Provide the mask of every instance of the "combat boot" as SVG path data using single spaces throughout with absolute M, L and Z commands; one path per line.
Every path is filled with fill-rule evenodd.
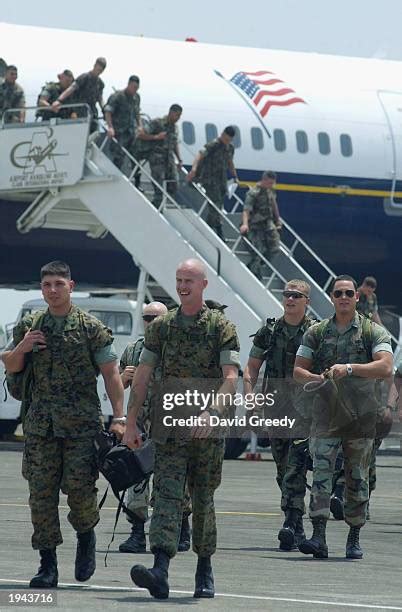
M 360 527 L 350 527 L 346 545 L 346 558 L 351 559 L 361 559 L 363 556 L 363 552 L 360 546 L 359 537 Z
M 183 515 L 180 534 L 178 546 L 178 552 L 184 552 L 189 550 L 191 543 L 191 532 L 188 515 Z
M 278 539 L 280 542 L 279 546 L 280 550 L 288 551 L 293 550 L 297 548 L 295 537 L 297 526 L 298 519 L 301 515 L 301 511 L 293 508 L 286 511 L 285 516 L 286 517 L 283 526 L 278 534 Z
M 94 574 L 96 567 L 96 560 L 95 556 L 96 550 L 96 538 L 94 529 L 93 528 L 88 531 L 81 533 L 77 533 L 77 546 L 75 562 L 75 580 L 82 582 L 86 581 Z
M 40 559 L 40 565 L 37 574 L 30 580 L 30 588 L 55 588 L 58 584 L 58 573 L 57 564 L 56 549 L 39 549 Z
M 330 501 L 330 510 L 335 520 L 344 520 L 344 485 L 337 485 L 335 488 L 334 493 Z
M 123 553 L 142 553 L 146 552 L 145 523 L 137 519 L 133 523 L 131 529 L 131 533 L 127 540 L 120 544 L 119 551 Z
M 313 533 L 311 539 L 305 539 L 300 543 L 299 550 L 304 554 L 313 554 L 314 559 L 315 558 L 323 559 L 328 558 L 328 548 L 326 544 L 325 536 L 327 519 L 318 517 L 312 519 L 313 529 Z
M 193 597 L 196 598 L 213 598 L 215 594 L 214 585 L 214 579 L 212 569 L 210 556 L 206 557 L 198 557 L 198 561 L 197 566 L 195 577 L 195 589 Z
M 135 565 L 131 568 L 130 575 L 134 583 L 139 587 L 148 589 L 151 595 L 157 599 L 167 599 L 169 596 L 168 571 L 170 559 L 168 555 L 163 551 L 159 549 L 154 551 L 154 566 L 151 570 L 142 565 Z

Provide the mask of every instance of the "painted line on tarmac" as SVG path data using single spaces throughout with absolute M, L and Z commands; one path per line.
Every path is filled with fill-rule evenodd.
M 250 516 L 281 516 L 281 513 L 257 512 L 230 511 L 214 511 L 218 515 L 227 515 Z M 0 507 L 4 506 L 5 507 L 20 507 L 29 508 L 29 504 L 7 503 L 0 503 Z M 107 507 L 103 506 L 102 510 L 110 510 L 116 512 L 117 507 Z M 68 506 L 59 505 L 59 508 L 69 510 Z
M 344 607 L 369 609 L 402 611 L 402 607 L 394 606 L 372 604 L 345 602 L 322 600 L 318 600 L 295 598 L 289 598 L 269 596 L 246 595 L 229 593 L 216 593 L 214 597 L 219 597 L 231 599 L 242 599 L 260 601 L 272 601 L 309 604 L 314 605 L 320 605 Z M 80 585 L 76 583 L 59 583 L 59 588 L 64 589 L 69 589 L 73 588 L 78 591 L 106 591 L 131 592 L 143 592 L 147 590 L 133 587 L 124 587 L 104 585 Z M 1 583 L 24 585 L 28 585 L 30 581 L 24 581 L 12 579 L 0 579 Z M 170 589 L 170 593 L 188 595 L 193 595 L 193 591 L 175 590 Z

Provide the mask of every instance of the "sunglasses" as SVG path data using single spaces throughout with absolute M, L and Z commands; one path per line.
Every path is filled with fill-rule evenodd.
M 150 322 L 154 320 L 158 315 L 143 315 L 142 319 L 146 322 Z
M 303 297 L 306 298 L 308 298 L 308 296 L 300 292 L 293 291 L 289 291 L 285 290 L 284 292 L 283 290 L 283 296 L 284 298 L 288 298 L 299 299 Z
M 337 290 L 333 291 L 333 295 L 335 298 L 339 298 L 345 296 L 351 298 L 355 296 L 355 291 L 350 289 L 346 290 Z

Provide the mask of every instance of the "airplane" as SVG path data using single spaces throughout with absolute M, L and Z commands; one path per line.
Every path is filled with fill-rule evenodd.
M 374 275 L 379 281 L 380 300 L 402 314 L 402 290 L 398 279 L 397 266 L 401 260 L 402 210 L 402 68 L 401 62 L 197 43 L 6 24 L 0 22 L 1 67 L 10 62 L 18 67 L 18 81 L 25 89 L 27 106 L 35 106 L 41 86 L 67 67 L 77 75 L 91 69 L 96 57 L 105 55 L 108 63 L 102 78 L 105 83 L 104 99 L 115 90 L 124 88 L 131 73 L 140 75 L 141 111 L 152 117 L 165 115 L 171 103 L 180 103 L 184 109 L 179 128 L 181 153 L 185 167 L 189 168 L 196 153 L 228 125 L 236 126 L 235 161 L 243 192 L 258 181 L 263 171 L 269 169 L 278 173 L 277 189 L 280 214 L 336 273 L 350 273 L 360 282 L 366 275 Z M 27 206 L 28 197 L 20 193 L 16 202 L 10 193 L 0 198 L 0 240 L 3 254 L 12 253 L 12 257 L 0 257 L 0 286 L 30 288 L 43 262 L 56 257 L 68 261 L 76 273 L 80 288 L 91 286 L 133 287 L 139 274 L 131 258 L 111 235 L 94 240 L 78 232 L 36 229 L 25 235 L 18 234 L 14 223 Z

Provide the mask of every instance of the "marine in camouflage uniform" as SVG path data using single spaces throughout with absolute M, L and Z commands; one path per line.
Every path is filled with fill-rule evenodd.
M 135 155 L 136 130 L 141 126 L 140 111 L 140 96 L 137 91 L 139 86 L 139 78 L 133 74 L 129 78 L 127 87 L 114 93 L 110 96 L 104 109 L 106 121 L 110 130 L 120 145 L 126 149 L 131 155 Z M 113 162 L 117 167 L 121 169 L 125 157 L 123 151 L 113 142 L 112 147 Z
M 278 230 L 281 226 L 275 192 L 273 188 L 276 178 L 275 173 L 268 171 L 263 173 L 261 180 L 254 188 L 250 189 L 247 194 L 243 210 L 243 222 L 241 228 L 241 233 L 246 234 L 248 238 L 253 245 L 269 262 L 279 250 L 280 246 L 280 238 Z M 258 279 L 262 280 L 262 270 L 264 265 L 260 257 L 253 251 L 248 267 Z
M 182 112 L 182 107 L 177 104 L 172 104 L 167 115 L 161 118 L 152 119 L 149 123 L 146 130 L 140 130 L 138 134 L 138 139 L 152 145 L 147 156 L 149 163 L 152 177 L 157 183 L 163 187 L 163 183 L 167 181 L 166 188 L 167 192 L 172 196 L 176 193 L 177 187 L 178 175 L 175 158 L 181 163 L 180 155 L 178 145 L 178 133 L 176 124 L 180 119 Z M 153 183 L 154 194 L 153 203 L 156 208 L 159 208 L 163 198 L 163 192 Z
M 230 172 L 231 176 L 237 180 L 237 174 L 233 163 L 234 151 L 234 147 L 232 141 L 235 135 L 235 129 L 231 126 L 227 126 L 219 137 L 207 143 L 199 153 L 195 159 L 190 173 L 188 177 L 190 181 L 194 180 L 200 183 L 204 188 L 209 199 L 222 211 L 224 207 L 224 202 L 227 190 L 227 173 Z M 222 225 L 220 215 L 212 206 L 208 204 L 206 222 L 215 232 L 219 237 L 223 239 Z
M 385 372 L 392 367 L 392 349 L 389 335 L 385 329 L 356 313 L 355 281 L 347 275 L 335 279 L 331 296 L 337 312 L 333 317 L 311 327 L 304 335 L 295 366 L 295 374 L 300 382 L 310 381 L 320 383 L 324 380 L 321 373 L 328 369 L 334 378 L 333 386 L 327 385 L 320 394 L 315 393 L 312 408 L 312 436 L 309 448 L 313 459 L 313 481 L 310 499 L 310 514 L 314 529 L 312 538 L 301 543 L 299 549 L 306 554 L 312 554 L 317 558 L 328 558 L 328 549 L 325 539 L 325 529 L 329 513 L 335 463 L 340 445 L 343 451 L 346 488 L 345 519 L 350 528 L 346 549 L 346 557 L 359 559 L 363 556 L 359 541 L 359 530 L 365 524 L 367 505 L 369 497 L 368 483 L 369 467 L 375 433 L 378 405 L 375 396 L 375 380 L 358 376 L 359 372 L 365 370 L 362 365 L 377 361 L 382 362 L 377 367 Z
M 66 495 L 70 511 L 67 518 L 77 533 L 78 541 L 75 574 L 77 580 L 86 581 L 95 571 L 95 536 L 93 528 L 99 520 L 96 483 L 98 476 L 93 436 L 103 427 L 100 403 L 97 393 L 97 375 L 101 369 L 109 393 L 113 389 L 113 412 L 123 410 L 123 390 L 118 373 L 111 331 L 95 318 L 71 304 L 70 296 L 72 285 L 68 266 L 62 262 L 52 262 L 41 269 L 43 294 L 50 308 L 40 315 L 26 315 L 14 328 L 13 343 L 16 348 L 3 357 L 7 368 L 29 354 L 33 370 L 33 383 L 30 402 L 23 421 L 25 440 L 22 473 L 29 483 L 31 518 L 33 526 L 32 547 L 40 551 L 41 565 L 38 575 L 31 580 L 31 587 L 57 586 L 57 565 L 55 548 L 62 543 L 58 509 L 60 490 Z
M 293 378 L 294 361 L 304 333 L 316 321 L 305 314 L 310 288 L 304 281 L 293 280 L 285 285 L 283 302 L 285 315 L 277 320 L 268 319 L 265 325 L 257 331 L 254 337 L 248 363 L 244 374 L 245 386 L 245 393 L 250 392 L 247 382 L 256 381 L 261 366 L 265 362 L 263 393 L 269 392 L 270 388 L 279 390 L 280 406 L 275 408 L 275 417 L 280 418 L 294 411 L 293 396 L 294 391 Z M 278 534 L 281 550 L 292 550 L 304 536 L 302 516 L 305 512 L 306 477 L 308 452 L 308 426 L 300 415 L 296 415 L 299 422 L 298 430 L 306 436 L 302 439 L 289 437 L 283 438 L 270 437 L 272 455 L 276 464 L 277 472 L 276 480 L 281 491 L 281 508 L 286 516 L 284 527 Z M 301 319 L 294 321 L 295 313 L 289 323 L 289 315 L 295 307 L 299 308 Z M 267 408 L 267 416 L 271 416 Z
M 58 75 L 59 81 L 57 82 L 48 82 L 43 86 L 39 95 L 37 105 L 45 108 L 36 111 L 36 117 L 46 121 L 52 118 L 58 117 L 62 119 L 68 119 L 76 116 L 76 113 L 72 107 L 67 108 L 63 108 L 57 113 L 49 107 L 58 99 L 62 92 L 66 90 L 72 83 L 74 79 L 73 73 L 67 69 Z M 74 102 L 73 97 L 69 97 L 68 104 L 73 104 Z
M 16 108 L 25 109 L 25 95 L 23 89 L 16 81 L 18 75 L 16 67 L 11 65 L 6 67 L 5 80 L 0 85 L 0 121 L 7 110 Z M 23 122 L 25 119 L 25 112 L 21 111 L 20 112 L 16 111 L 16 112 L 6 114 L 4 120 L 5 123 L 12 123 Z
M 192 499 L 193 517 L 193 549 L 198 556 L 195 597 L 214 597 L 213 578 L 210 557 L 215 553 L 217 536 L 214 506 L 214 491 L 220 485 L 224 450 L 224 439 L 219 436 L 201 437 L 209 421 L 209 415 L 218 411 L 209 407 L 201 413 L 206 425 L 200 427 L 202 434 L 182 427 L 162 424 L 167 413 L 164 408 L 167 391 L 192 390 L 234 392 L 235 378 L 230 378 L 239 368 L 239 345 L 235 327 L 220 311 L 211 309 L 201 300 L 206 283 L 204 266 L 197 260 L 187 260 L 177 268 L 177 289 L 182 305 L 154 321 L 145 331 L 145 345 L 134 381 L 134 389 L 146 384 L 152 368 L 159 364 L 162 370 L 161 400 L 152 410 L 152 434 L 156 450 L 154 475 L 155 491 L 155 503 L 150 529 L 150 545 L 155 557 L 155 567 L 149 570 L 138 564 L 131 569 L 131 577 L 138 586 L 145 586 L 155 598 L 167 598 L 169 593 L 167 574 L 169 560 L 176 554 L 186 477 Z M 135 431 L 128 419 L 134 419 L 142 397 L 142 393 L 129 410 L 125 439 L 131 445 Z M 200 406 L 186 404 L 179 413 L 185 417 L 200 416 Z M 189 315 L 183 314 L 187 309 L 195 314 Z M 222 405 L 215 403 L 219 411 Z

